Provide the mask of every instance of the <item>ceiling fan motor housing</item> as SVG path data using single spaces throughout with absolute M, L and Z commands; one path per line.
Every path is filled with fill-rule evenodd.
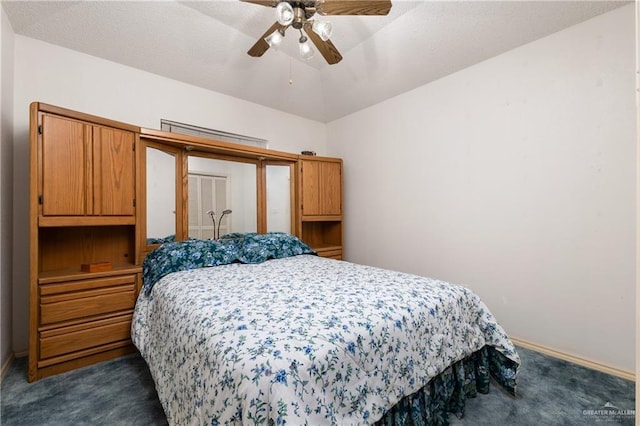
M 306 11 L 302 8 L 298 7 L 294 7 L 294 18 L 292 23 L 291 26 L 296 29 L 301 29 L 303 26 L 306 19 L 305 12 Z
M 292 27 L 296 29 L 301 29 L 303 26 L 305 21 L 313 17 L 317 10 L 315 6 L 316 4 L 315 0 L 310 0 L 306 1 L 286 1 L 292 6 L 294 13 L 294 19 L 292 23 Z

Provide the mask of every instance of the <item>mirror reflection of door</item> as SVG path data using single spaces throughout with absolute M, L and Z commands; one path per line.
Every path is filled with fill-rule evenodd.
M 292 231 L 291 226 L 291 165 L 280 165 L 268 164 L 266 167 L 266 184 L 267 206 L 267 232 L 284 232 L 289 233 Z
M 189 173 L 188 178 L 189 195 L 188 197 L 189 203 L 188 234 L 190 238 L 205 239 L 213 239 L 219 230 L 219 235 L 223 235 L 231 230 L 231 215 L 226 215 L 221 221 L 222 212 L 227 209 L 230 204 L 228 197 L 228 186 L 229 178 L 226 176 L 219 176 L 193 173 Z
M 257 232 L 257 167 L 255 163 L 205 157 L 191 153 L 188 158 L 188 236 L 192 238 L 205 239 L 213 238 L 216 233 L 218 237 L 231 232 Z M 209 211 L 214 211 L 215 228 L 211 217 Z M 231 213 L 221 216 L 224 210 L 231 210 Z

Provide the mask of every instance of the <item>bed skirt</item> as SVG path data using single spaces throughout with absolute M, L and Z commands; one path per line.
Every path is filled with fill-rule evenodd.
M 508 392 L 515 396 L 517 364 L 507 358 L 492 347 L 486 346 L 468 357 L 453 364 L 440 374 L 432 379 L 427 385 L 417 392 L 404 398 L 387 412 L 382 419 L 377 422 L 375 426 L 417 426 L 448 425 L 450 412 L 459 418 L 463 418 L 466 399 L 475 397 L 478 392 L 485 394 L 489 392 L 490 376 Z

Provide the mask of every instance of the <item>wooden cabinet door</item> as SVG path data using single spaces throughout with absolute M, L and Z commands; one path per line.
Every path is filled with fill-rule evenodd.
M 94 198 L 94 215 L 114 215 L 127 216 L 135 214 L 134 200 L 135 196 L 135 180 L 134 133 L 100 126 L 94 126 L 93 130 Z
M 92 125 L 51 115 L 43 114 L 42 119 L 41 178 L 42 214 L 46 216 L 83 216 L 88 215 L 103 216 L 131 216 L 135 214 L 135 178 L 134 133 L 106 127 Z
M 341 215 L 341 163 L 332 161 L 306 160 L 301 160 L 301 167 L 302 215 L 308 216 Z
M 83 123 L 54 116 L 43 115 L 42 121 L 41 172 L 41 194 L 42 214 L 55 216 L 82 215 L 87 214 L 87 193 L 86 189 L 89 184 L 86 170 L 91 157 L 88 148 L 89 128 Z
M 341 163 L 335 162 L 320 162 L 320 191 L 321 215 L 341 215 L 341 189 L 342 185 L 341 174 Z
M 321 215 L 320 190 L 320 163 L 316 161 L 305 161 L 301 161 L 301 188 L 302 214 L 306 216 L 313 215 Z

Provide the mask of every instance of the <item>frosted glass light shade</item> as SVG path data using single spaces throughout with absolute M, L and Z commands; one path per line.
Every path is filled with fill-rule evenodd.
M 264 39 L 270 47 L 277 50 L 283 39 L 283 37 L 282 33 L 278 30 L 276 30 Z
M 276 16 L 277 20 L 281 25 L 286 26 L 290 25 L 293 21 L 294 17 L 294 12 L 292 7 L 287 1 L 281 1 L 276 7 Z
M 314 55 L 314 51 L 310 44 L 307 40 L 306 37 L 304 37 L 300 39 L 299 47 L 299 51 L 300 55 L 303 60 L 307 60 L 311 59 Z
M 331 37 L 332 31 L 332 23 L 325 21 L 324 22 L 314 21 L 312 25 L 312 30 L 317 34 L 318 34 L 323 41 L 327 41 Z

